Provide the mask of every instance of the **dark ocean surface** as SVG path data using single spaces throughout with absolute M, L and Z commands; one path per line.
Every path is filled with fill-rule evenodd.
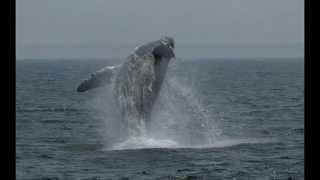
M 115 114 L 117 109 L 110 101 L 111 85 L 83 93 L 77 93 L 76 88 L 83 78 L 87 78 L 93 72 L 107 65 L 116 65 L 120 61 L 112 60 L 91 59 L 85 60 L 78 59 L 50 60 L 43 59 L 35 60 L 16 60 L 16 176 L 17 180 L 28 179 L 79 179 L 83 180 L 104 179 L 135 180 L 154 179 L 224 179 L 245 180 L 258 179 L 262 180 L 275 179 L 304 179 L 304 59 L 269 59 L 257 58 L 255 59 L 213 59 L 173 60 L 168 71 L 166 83 L 163 87 L 159 105 L 155 109 L 152 128 L 145 137 L 134 137 L 127 139 L 116 139 L 122 133 L 117 130 L 118 118 Z

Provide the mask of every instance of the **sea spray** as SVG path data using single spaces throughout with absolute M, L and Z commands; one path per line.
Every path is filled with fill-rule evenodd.
M 212 113 L 210 114 L 197 95 L 196 88 L 192 86 L 192 81 L 188 86 L 182 83 L 174 74 L 174 69 L 178 68 L 178 64 L 184 62 L 180 61 L 175 61 L 170 67 L 171 74 L 167 75 L 161 88 L 159 96 L 153 108 L 151 116 L 151 122 L 147 128 L 144 119 L 131 115 L 127 122 L 124 122 L 117 107 L 113 96 L 112 89 L 113 84 L 95 91 L 95 99 L 90 103 L 98 113 L 94 116 L 98 116 L 102 124 L 99 130 L 102 138 L 106 145 L 112 149 L 134 149 L 136 148 L 175 147 L 207 145 L 213 144 L 222 133 L 217 124 L 217 118 Z
M 160 93 L 158 101 L 153 110 L 152 122 L 153 126 L 150 136 L 156 136 L 159 138 L 166 138 L 173 139 L 181 145 L 186 145 L 188 146 L 204 144 L 210 144 L 216 141 L 216 140 L 222 133 L 218 126 L 216 117 L 209 113 L 208 111 L 198 98 L 194 94 L 193 88 L 188 88 L 180 83 L 175 77 L 169 77 L 165 82 Z

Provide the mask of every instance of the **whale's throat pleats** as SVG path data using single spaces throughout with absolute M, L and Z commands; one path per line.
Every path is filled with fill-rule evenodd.
M 157 94 L 157 96 L 161 88 L 163 81 L 165 77 L 169 61 L 169 59 L 166 59 L 164 58 L 160 60 L 157 60 L 155 66 L 154 65 L 155 77 L 156 77 L 154 83 L 153 87 Z
M 158 96 L 162 84 L 165 77 L 167 66 L 168 68 L 169 59 L 156 59 L 152 54 L 148 54 L 144 56 L 129 56 L 129 61 L 123 64 L 123 65 L 119 71 L 114 82 L 114 87 L 115 97 L 117 101 L 122 112 L 123 119 L 123 123 L 127 124 L 128 131 L 129 135 L 134 136 L 140 135 L 145 133 L 147 127 L 150 122 L 151 114 L 153 106 Z

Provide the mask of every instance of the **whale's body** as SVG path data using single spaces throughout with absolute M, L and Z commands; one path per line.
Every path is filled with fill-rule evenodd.
M 169 37 L 165 37 L 157 41 L 151 42 L 141 46 L 137 47 L 133 53 L 127 57 L 127 61 L 117 66 L 108 66 L 92 74 L 90 78 L 83 81 L 76 90 L 79 92 L 83 92 L 98 87 L 111 83 L 113 86 L 113 95 L 121 114 L 124 127 L 126 127 L 129 135 L 138 135 L 142 133 L 150 121 L 150 118 L 153 106 L 159 94 L 160 89 L 166 74 L 167 69 L 170 59 L 175 57 L 174 50 L 174 40 Z

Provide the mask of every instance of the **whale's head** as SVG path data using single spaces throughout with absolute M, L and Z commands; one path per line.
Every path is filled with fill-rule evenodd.
M 171 37 L 165 36 L 161 38 L 162 43 L 166 44 L 169 48 L 174 49 L 175 45 L 174 39 Z
M 137 57 L 142 57 L 148 55 L 145 57 L 150 57 L 149 55 L 153 56 L 155 60 L 153 65 L 158 73 L 160 74 L 160 79 L 162 79 L 166 71 L 170 59 L 175 58 L 174 47 L 175 49 L 175 44 L 174 39 L 170 37 L 164 36 L 159 40 L 137 47 L 134 52 Z M 94 73 L 87 79 L 83 80 L 77 88 L 77 92 L 84 92 L 91 89 L 110 84 L 112 81 L 112 77 L 118 72 L 122 65 L 111 67 L 106 67 Z M 130 56 L 133 57 L 135 56 Z
M 175 49 L 175 43 L 173 38 L 171 37 L 165 36 L 160 39 L 160 41 L 161 43 L 153 49 L 153 52 L 152 52 L 154 56 L 157 60 L 164 59 L 168 59 L 175 58 L 174 47 Z

